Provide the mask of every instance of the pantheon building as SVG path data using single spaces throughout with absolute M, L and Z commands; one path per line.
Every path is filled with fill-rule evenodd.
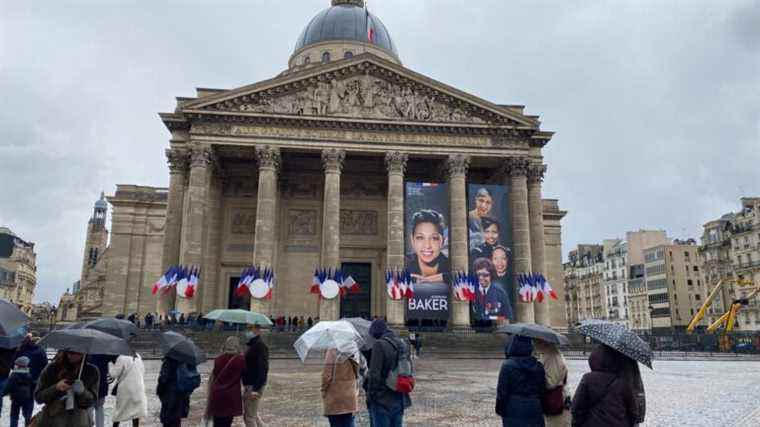
M 549 303 L 523 303 L 512 294 L 515 319 L 566 327 L 561 270 L 561 211 L 556 200 L 542 199 L 541 186 L 546 171 L 542 151 L 554 134 L 541 129 L 539 117 L 524 112 L 524 106 L 494 103 L 462 91 L 405 67 L 385 24 L 365 9 L 363 0 L 334 0 L 310 21 L 299 36 L 285 70 L 273 78 L 234 89 L 197 89 L 196 97 L 179 97 L 174 111 L 159 114 L 171 135 L 166 153 L 170 182 L 169 189 L 123 185 L 108 200 L 114 209 L 101 314 L 165 312 L 204 313 L 216 308 L 243 307 L 267 314 L 335 319 L 344 316 L 386 316 L 391 324 L 403 325 L 409 309 L 407 300 L 390 300 L 386 291 L 386 271 L 405 269 L 417 224 L 409 212 L 410 205 L 429 213 L 415 191 L 436 190 L 440 257 L 451 274 L 471 269 L 472 233 L 481 226 L 474 200 L 488 192 L 494 206 L 501 204 L 501 240 L 508 248 L 510 277 L 527 272 L 543 272 L 560 296 Z M 194 298 L 150 294 L 154 282 L 170 265 L 198 265 L 201 269 L 200 285 Z M 309 292 L 315 268 L 342 269 L 360 284 L 361 290 L 344 298 L 325 299 Z M 242 269 L 253 265 L 272 268 L 277 280 L 270 299 L 239 297 L 234 293 Z M 472 324 L 470 304 L 448 295 L 447 325 L 465 328 Z

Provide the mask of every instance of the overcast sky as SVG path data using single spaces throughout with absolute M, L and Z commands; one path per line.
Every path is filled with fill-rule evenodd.
M 558 132 L 544 151 L 549 170 L 544 187 L 544 197 L 558 198 L 568 214 L 563 223 L 563 253 L 580 243 L 623 236 L 628 229 L 663 228 L 673 237 L 698 237 L 703 223 L 738 208 L 740 195 L 760 195 L 760 4 L 756 1 L 636 1 L 371 0 L 368 7 L 386 23 L 406 67 L 495 103 L 525 104 L 527 113 L 541 115 L 544 129 Z M 329 0 L 37 1 L 0 0 L 0 225 L 8 226 L 23 238 L 35 242 L 38 259 L 37 301 L 57 301 L 60 294 L 79 278 L 87 221 L 101 189 L 112 194 L 117 183 L 168 186 L 164 153 L 169 135 L 156 113 L 173 110 L 176 96 L 194 96 L 196 87 L 232 88 L 270 78 L 284 69 L 300 31 Z

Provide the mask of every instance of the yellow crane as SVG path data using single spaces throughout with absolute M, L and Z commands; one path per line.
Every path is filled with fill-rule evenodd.
M 701 320 L 703 319 L 707 310 L 712 304 L 713 301 L 722 287 L 732 283 L 742 287 L 751 287 L 745 297 L 736 299 L 732 302 L 728 311 L 707 327 L 707 331 L 711 333 L 714 332 L 722 326 L 725 328 L 725 332 L 732 332 L 738 312 L 742 307 L 748 305 L 750 300 L 760 293 L 760 287 L 754 287 L 754 283 L 748 279 L 739 278 L 737 279 L 721 279 L 707 297 L 687 328 L 687 333 L 692 333 Z

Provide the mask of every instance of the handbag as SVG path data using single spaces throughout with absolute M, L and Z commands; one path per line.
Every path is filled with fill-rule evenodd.
M 135 364 L 133 360 L 133 364 L 128 368 L 126 372 L 122 373 L 117 381 L 115 381 L 115 384 L 111 390 L 110 394 L 113 396 L 117 396 L 119 383 L 130 373 Z
M 565 404 L 564 387 L 567 381 L 567 374 L 566 374 L 562 384 L 555 387 L 544 392 L 541 400 L 543 412 L 546 415 L 553 416 L 562 414 L 565 408 Z

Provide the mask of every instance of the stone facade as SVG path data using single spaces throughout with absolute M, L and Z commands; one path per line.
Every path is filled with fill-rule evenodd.
M 0 298 L 5 299 L 15 304 L 27 314 L 31 314 L 33 297 L 36 287 L 36 254 L 34 250 L 34 243 L 27 242 L 17 236 L 8 228 L 0 227 Z
M 514 272 L 543 271 L 554 284 L 561 281 L 561 211 L 556 200 L 542 200 L 541 187 L 545 171 L 542 150 L 553 134 L 542 130 L 537 116 L 525 114 L 522 107 L 497 105 L 458 90 L 403 67 L 395 55 L 362 41 L 338 40 L 311 44 L 294 53 L 287 71 L 272 79 L 231 90 L 199 89 L 195 98 L 179 98 L 175 111 L 159 114 L 172 136 L 166 153 L 170 178 L 169 191 L 123 186 L 109 200 L 114 207 L 103 314 L 157 311 L 163 315 L 173 309 L 186 313 L 207 313 L 211 309 L 244 306 L 269 315 L 300 315 L 332 320 L 341 315 L 341 300 L 320 300 L 308 291 L 315 267 L 340 267 L 348 262 L 367 266 L 371 316 L 386 316 L 391 324 L 404 324 L 404 303 L 387 299 L 384 280 L 385 270 L 404 266 L 404 183 L 408 180 L 450 183 L 450 255 L 453 269 L 468 268 L 466 190 L 468 182 L 489 182 L 507 185 L 512 222 Z M 171 292 L 156 297 L 150 294 L 151 285 L 169 266 L 180 264 L 201 266 L 200 288 L 194 298 L 182 298 Z M 270 299 L 238 299 L 232 292 L 242 269 L 251 265 L 273 268 L 278 279 Z M 562 301 L 541 306 L 519 304 L 520 320 L 541 322 L 564 328 L 564 305 Z M 365 47 L 345 56 L 303 64 L 304 56 L 319 51 L 340 52 L 357 44 Z M 465 303 L 451 304 L 449 325 L 469 328 L 469 310 Z M 149 200 L 140 200 L 139 194 L 150 194 Z M 339 7 L 358 7 L 351 1 Z
M 746 197 L 741 199 L 741 211 L 728 213 L 719 218 L 705 224 L 699 251 L 704 271 L 704 280 L 710 291 L 722 280 L 730 280 L 743 279 L 756 285 L 760 285 L 760 197 Z M 734 282 L 722 288 L 708 311 L 706 318 L 713 322 L 729 309 L 732 301 L 743 296 L 747 292 L 748 286 L 739 286 Z M 760 301 L 754 297 L 739 312 L 735 329 L 745 331 L 760 331 Z

